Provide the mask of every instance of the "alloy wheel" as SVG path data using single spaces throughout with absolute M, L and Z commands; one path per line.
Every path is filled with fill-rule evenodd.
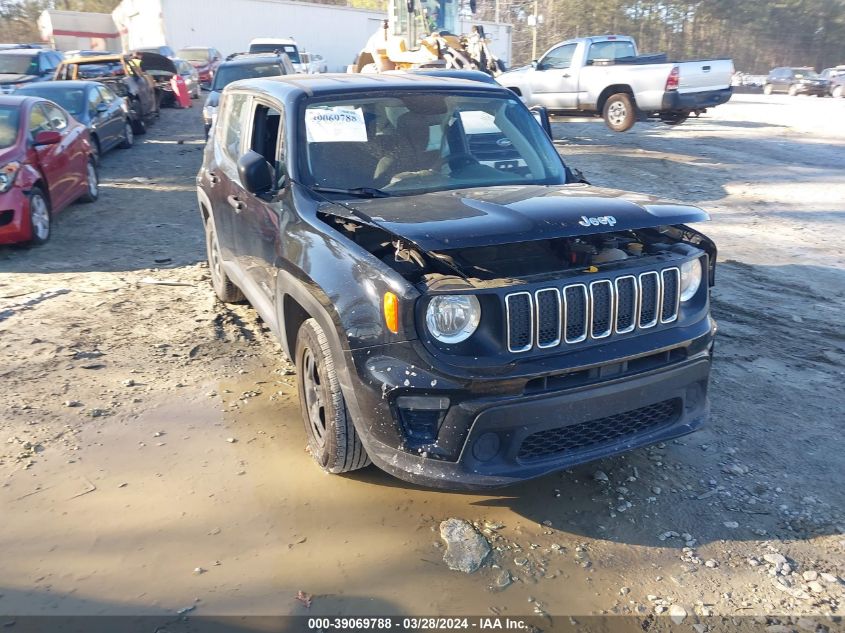
M 314 441 L 320 449 L 325 445 L 327 437 L 327 430 L 326 407 L 323 395 L 323 389 L 319 366 L 311 350 L 307 348 L 303 351 L 302 365 L 303 369 L 303 383 L 306 407 Z
M 608 110 L 608 119 L 611 124 L 615 125 L 619 125 L 623 124 L 627 116 L 626 108 L 624 104 L 618 101 L 611 104 Z
M 50 216 L 49 209 L 45 200 L 40 194 L 35 194 L 30 200 L 32 229 L 34 235 L 40 241 L 44 241 L 49 237 L 50 231 Z
M 88 192 L 91 198 L 96 198 L 98 195 L 98 178 L 95 165 L 93 161 L 89 161 L 87 168 Z

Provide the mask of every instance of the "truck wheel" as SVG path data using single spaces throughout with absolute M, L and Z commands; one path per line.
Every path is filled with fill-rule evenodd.
M 605 103 L 603 110 L 603 117 L 607 126 L 612 130 L 616 132 L 623 132 L 629 130 L 634 124 L 636 120 L 636 114 L 633 104 L 629 95 L 625 93 L 618 93 L 609 97 Z
M 685 122 L 689 117 L 690 113 L 686 112 L 669 112 L 665 113 L 661 113 L 659 119 L 664 123 L 668 125 L 679 125 Z
M 773 88 L 771 84 L 765 84 L 763 88 L 763 93 L 766 95 L 771 95 L 773 91 Z
M 205 220 L 207 255 L 213 289 L 220 300 L 225 303 L 237 303 L 244 300 L 244 296 L 240 289 L 231 281 L 224 270 L 218 237 L 211 217 Z
M 348 414 L 335 367 L 335 362 L 326 335 L 314 319 L 307 319 L 300 328 L 297 337 L 295 356 L 298 389 L 303 421 L 305 425 L 309 452 L 323 470 L 336 474 L 356 470 L 368 465 L 370 461 Z

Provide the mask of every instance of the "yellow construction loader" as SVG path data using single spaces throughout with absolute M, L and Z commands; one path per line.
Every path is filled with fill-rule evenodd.
M 482 71 L 494 76 L 504 71 L 504 64 L 491 52 L 482 26 L 472 26 L 469 34 L 455 35 L 458 25 L 458 13 L 460 0 L 388 0 L 388 19 L 384 21 L 381 28 L 370 37 L 351 70 L 364 73 L 421 68 L 473 69 Z M 470 9 L 474 11 L 475 0 L 469 0 Z

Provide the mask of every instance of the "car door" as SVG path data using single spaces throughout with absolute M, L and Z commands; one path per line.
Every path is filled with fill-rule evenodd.
M 276 275 L 276 260 L 278 256 L 279 240 L 283 223 L 288 216 L 284 202 L 265 196 L 257 196 L 246 191 L 239 181 L 234 181 L 235 197 L 244 205 L 236 221 L 236 240 L 239 264 L 270 310 L 275 303 Z M 263 156 L 274 175 L 274 181 L 278 186 L 284 174 L 284 122 L 282 106 L 264 98 L 254 98 L 250 106 L 248 130 L 244 151 L 253 151 Z
M 62 132 L 62 141 L 56 144 L 35 146 L 34 150 L 40 170 L 46 181 L 48 193 L 53 211 L 58 211 L 68 204 L 74 191 L 75 180 L 70 167 L 72 163 L 67 144 L 66 131 L 61 129 L 61 121 L 57 121 L 57 126 L 52 125 L 50 115 L 56 113 L 48 112 L 47 107 L 56 110 L 54 106 L 45 102 L 36 103 L 31 109 L 29 116 L 29 142 L 33 143 L 39 132 L 54 130 Z M 67 119 L 65 118 L 65 129 L 67 126 Z
M 225 94 L 222 100 L 216 124 L 213 130 L 214 138 L 212 142 L 213 159 L 208 166 L 208 179 L 211 186 L 207 192 L 212 205 L 214 222 L 222 255 L 224 261 L 237 263 L 236 230 L 240 223 L 238 217 L 243 209 L 242 203 L 237 196 L 242 190 L 238 183 L 237 160 L 243 154 L 245 118 L 248 114 L 250 95 L 234 92 Z
M 546 53 L 537 63 L 530 80 L 533 99 L 532 105 L 542 105 L 552 109 L 573 109 L 577 107 L 578 73 L 571 69 L 573 57 L 578 46 L 575 42 L 555 47 Z
M 121 142 L 123 138 L 125 117 L 120 101 L 115 94 L 106 87 L 102 85 L 97 85 L 96 90 L 98 91 L 101 102 L 105 104 L 106 108 L 104 115 L 109 136 L 111 140 L 110 147 L 114 146 Z
M 108 126 L 108 122 L 105 110 L 106 107 L 97 88 L 89 85 L 86 89 L 86 106 L 88 110 L 88 116 L 91 123 L 90 127 L 92 134 L 96 136 L 100 151 L 103 153 L 109 149 L 113 143 Z

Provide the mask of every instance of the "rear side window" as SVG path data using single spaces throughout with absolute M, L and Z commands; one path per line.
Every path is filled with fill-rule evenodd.
M 222 117 L 223 124 L 220 128 L 220 135 L 219 139 L 222 151 L 232 162 L 236 162 L 241 154 L 244 115 L 249 97 L 244 94 L 233 94 L 226 97 Z
M 281 112 L 278 108 L 258 102 L 255 106 L 252 119 L 253 123 L 251 133 L 250 149 L 262 155 L 273 169 L 275 178 L 277 182 L 282 174 L 282 167 L 284 160 L 283 131 Z
M 606 41 L 593 43 L 590 47 L 587 59 L 588 64 L 598 59 L 616 60 L 616 59 L 635 56 L 634 44 L 629 41 L 620 41 Z

